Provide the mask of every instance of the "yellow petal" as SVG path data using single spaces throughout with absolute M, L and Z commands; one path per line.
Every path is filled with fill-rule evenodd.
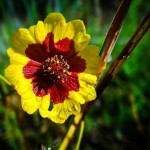
M 31 79 L 26 79 L 23 74 L 22 71 L 23 66 L 19 65 L 12 65 L 8 66 L 5 70 L 5 76 L 8 81 L 13 85 L 14 85 L 14 86 L 18 93 L 21 97 L 21 102 L 23 110 L 30 114 L 34 113 L 39 107 L 41 100 L 37 97 L 36 96 L 33 92 L 33 88 L 32 86 Z
M 86 45 L 87 47 L 88 42 L 89 44 L 90 39 L 90 35 L 86 34 L 86 31 L 83 21 L 79 20 L 76 20 L 72 21 L 68 23 L 67 24 L 65 32 L 63 37 L 65 38 L 66 37 L 70 38 L 68 39 L 73 39 L 75 46 L 75 48 L 78 52 L 79 51 L 83 50 Z
M 53 28 L 54 27 L 50 24 L 46 23 L 44 23 L 45 32 L 47 33 L 51 33 Z
M 48 118 L 55 122 L 56 123 L 64 123 L 69 116 L 73 114 L 76 115 L 78 115 L 80 113 L 81 107 L 80 109 L 80 104 L 75 101 L 71 99 L 65 99 L 63 103 L 55 104 L 54 104 L 53 108 L 49 113 Z
M 75 49 L 78 51 L 83 50 L 88 44 L 90 40 L 90 35 L 85 33 L 87 32 L 86 31 L 85 26 L 83 22 L 84 21 L 79 20 L 75 20 L 71 22 L 69 22 L 73 25 L 74 29 L 74 33 L 75 31 L 73 38 L 73 39 L 75 43 Z
M 12 49 L 13 49 L 17 52 L 23 54 L 24 54 L 25 51 L 29 44 L 31 44 L 35 43 L 35 41 L 31 35 L 28 29 L 21 28 L 19 29 L 13 34 L 12 40 L 11 44 L 12 42 Z
M 15 89 L 17 90 L 18 94 L 22 96 L 26 99 L 26 95 L 27 91 L 29 95 L 29 90 L 31 95 L 33 93 L 32 88 L 32 82 L 31 84 L 32 80 L 30 79 L 26 79 L 23 74 L 22 71 L 23 66 L 19 65 L 11 65 L 9 66 L 5 69 L 5 76 L 8 81 L 13 85 L 14 85 Z M 29 97 L 28 94 L 27 97 Z
M 78 74 L 79 80 L 81 80 L 87 83 L 95 85 L 97 82 L 97 77 L 95 75 L 84 73 L 80 73 Z
M 28 29 L 30 33 L 34 40 L 35 39 L 36 41 L 35 35 L 35 31 L 36 25 L 32 25 L 34 26 L 29 27 L 29 29 Z
M 15 88 L 20 96 L 21 96 L 22 106 L 25 111 L 30 114 L 34 113 L 38 108 L 39 106 L 39 102 L 36 98 L 35 94 L 33 92 L 32 87 L 31 80 L 25 79 L 22 73 L 22 66 L 20 65 L 11 65 L 7 67 L 5 71 L 5 75 L 8 80 L 11 83 L 15 86 Z
M 44 21 L 44 24 L 49 24 L 53 25 L 54 28 L 55 24 L 56 26 L 58 22 L 65 21 L 65 19 L 62 14 L 58 13 L 50 13 L 46 18 Z
M 52 33 L 53 31 L 54 37 L 54 41 L 55 43 L 62 39 L 63 39 L 66 28 L 66 23 L 64 20 L 59 22 L 54 26 Z
M 22 73 L 22 66 L 14 65 L 10 65 L 7 69 L 6 67 L 5 74 L 5 75 L 8 81 L 13 85 L 14 85 L 14 86 L 18 93 L 21 97 L 21 99 L 26 100 L 27 100 L 27 103 L 29 99 L 29 103 L 33 101 L 31 101 L 32 99 L 36 102 L 38 102 L 38 100 L 36 100 L 36 97 L 34 93 L 33 92 L 32 83 L 31 85 L 31 80 L 24 78 L 23 74 Z M 28 105 L 26 102 L 24 106 L 24 103 L 22 103 L 23 107 L 26 105 L 28 106 Z M 27 107 L 26 106 L 25 111 L 27 111 Z M 35 106 L 37 106 L 36 104 Z
M 26 99 L 21 99 L 21 103 L 23 110 L 27 112 L 28 114 L 32 114 L 36 112 L 39 107 L 39 102 L 37 101 L 33 101 L 33 99 L 29 98 L 31 99 L 25 100 Z
M 96 96 L 96 92 L 94 86 L 86 83 L 87 82 L 84 82 L 79 80 L 80 87 L 78 93 L 79 94 L 81 94 L 83 98 L 84 98 L 86 102 L 89 101 L 95 100 Z
M 20 54 L 15 52 L 14 51 L 12 48 L 9 48 L 7 51 L 7 53 L 10 58 L 10 63 L 13 65 L 23 65 L 27 64 L 28 60 L 28 58 L 23 55 Z
M 100 64 L 102 64 L 101 57 L 99 55 L 99 48 L 96 46 L 90 45 L 88 46 L 82 51 L 77 54 L 82 57 L 82 58 L 86 60 L 87 65 L 86 66 L 86 70 L 83 72 L 90 74 L 96 74 L 94 75 L 98 74 L 100 69 L 102 65 Z
M 81 33 L 80 31 L 79 33 L 76 33 L 78 34 L 74 37 L 75 45 L 75 49 L 78 51 L 80 51 L 84 49 L 88 44 L 90 40 L 90 35 Z
M 66 28 L 66 22 L 64 17 L 59 13 L 50 13 L 46 18 L 44 21 L 45 28 L 47 32 L 47 33 L 52 32 L 54 35 L 54 41 L 55 43 L 62 39 Z
M 48 111 L 50 104 L 50 95 L 45 95 L 47 96 L 42 97 L 41 104 L 39 108 L 40 115 L 44 118 L 48 117 L 49 109 Z
M 54 42 L 57 42 L 62 39 L 68 37 L 66 38 L 73 39 L 75 44 L 75 49 L 79 51 L 80 50 L 84 49 L 85 45 L 86 47 L 90 40 L 90 35 L 86 34 L 86 30 L 83 21 L 79 20 L 72 21 L 66 24 L 65 18 L 59 13 L 50 13 L 44 21 L 45 27 L 50 32 L 52 31 L 54 34 Z
M 21 102 L 23 110 L 27 112 L 28 114 L 32 114 L 39 108 L 41 101 L 41 100 L 37 98 L 35 94 L 33 92 L 32 88 L 30 88 L 25 92 L 23 93 L 25 94 L 21 94 Z
M 38 21 L 38 22 L 35 28 L 35 36 L 37 43 L 41 43 L 42 44 L 45 39 L 47 35 L 47 31 L 45 29 L 44 23 L 42 21 Z
M 66 28 L 64 34 L 62 38 L 65 38 L 66 37 L 70 39 L 73 39 L 75 32 L 76 32 L 74 27 L 72 23 L 73 22 L 69 22 L 68 24 L 67 22 Z
M 57 28 L 57 24 L 59 27 L 60 24 L 65 22 L 65 18 L 63 17 L 64 16 L 59 13 L 50 13 L 46 18 L 44 21 L 45 28 L 47 32 L 48 33 L 53 31 L 56 26 Z M 61 33 L 62 28 L 60 31 Z
M 69 94 L 68 98 L 69 96 L 69 98 L 74 100 L 81 104 L 84 104 L 85 103 L 85 99 L 81 96 L 83 95 L 81 95 L 77 92 L 74 91 L 70 91 Z
M 20 79 L 23 77 L 22 70 L 23 66 L 19 65 L 9 65 L 5 70 L 5 76 L 7 80 L 11 83 L 13 84 L 11 85 L 15 85 L 18 84 Z

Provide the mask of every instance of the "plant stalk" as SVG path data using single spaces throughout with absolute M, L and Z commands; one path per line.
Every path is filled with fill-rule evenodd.
M 150 12 L 149 12 L 142 22 L 139 27 L 128 42 L 120 54 L 114 61 L 111 65 L 108 71 L 107 71 L 105 76 L 101 83 L 98 85 L 96 91 L 97 89 L 97 96 L 99 97 L 103 91 L 109 83 L 111 79 L 115 76 L 122 66 L 127 59 L 133 51 L 137 45 L 141 40 L 146 33 L 150 28 Z
M 116 42 L 118 37 L 123 23 L 129 8 L 131 1 L 132 0 L 122 0 L 120 5 L 112 22 L 108 32 L 106 36 L 105 40 L 99 55 L 101 56 L 102 60 L 102 66 L 105 66 L 107 63 L 108 59 L 110 56 L 114 46 Z M 100 73 L 101 74 L 103 70 L 101 70 Z
M 73 137 L 74 133 L 75 133 L 76 129 L 80 123 L 83 116 L 83 112 L 80 113 L 80 114 L 74 117 L 74 123 L 72 123 L 68 130 L 68 131 L 59 148 L 59 150 L 66 150 L 67 146 L 68 148 L 69 143 Z

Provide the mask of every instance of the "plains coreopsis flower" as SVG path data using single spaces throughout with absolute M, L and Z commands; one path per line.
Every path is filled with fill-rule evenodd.
M 57 123 L 63 123 L 71 114 L 78 115 L 81 109 L 81 104 L 96 99 L 96 94 L 94 86 L 97 82 L 97 77 L 99 69 L 100 59 L 98 55 L 98 49 L 96 46 L 88 45 L 90 37 L 86 32 L 84 24 L 81 20 L 76 20 L 66 23 L 64 17 L 59 13 L 50 13 L 44 21 L 45 22 L 40 21 L 35 25 L 31 26 L 29 29 L 21 28 L 16 31 L 12 37 L 11 46 L 7 51 L 10 58 L 10 65 L 6 68 L 5 72 L 5 76 L 8 80 L 14 87 L 21 96 L 21 102 L 23 110 L 29 114 L 33 114 L 38 108 L 42 117 L 48 118 Z

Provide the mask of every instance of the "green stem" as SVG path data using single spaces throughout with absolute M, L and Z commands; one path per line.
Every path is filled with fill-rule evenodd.
M 6 77 L 5 79 L 2 75 L 0 75 L 0 79 L 10 86 L 11 86 L 11 84 L 7 79 L 6 81 Z
M 75 150 L 79 150 L 81 141 L 82 140 L 84 128 L 85 124 L 84 120 L 82 120 L 81 123 L 80 127 L 80 131 L 77 143 Z

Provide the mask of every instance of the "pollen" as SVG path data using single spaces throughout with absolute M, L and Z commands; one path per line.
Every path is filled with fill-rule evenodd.
M 44 76 L 48 76 L 49 79 L 54 82 L 58 82 L 60 81 L 64 82 L 65 79 L 67 75 L 70 75 L 69 71 L 68 71 L 70 67 L 66 60 L 64 59 L 62 55 L 55 55 L 52 57 L 48 57 L 43 64 L 42 67 L 44 75 Z

